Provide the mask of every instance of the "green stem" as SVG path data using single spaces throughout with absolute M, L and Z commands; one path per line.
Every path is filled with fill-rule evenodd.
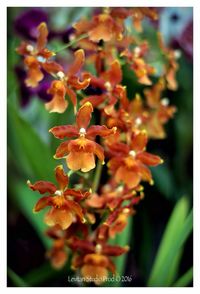
M 59 49 L 60 50 L 55 51 L 55 53 L 57 53 L 61 51 L 70 47 L 79 41 L 89 36 L 87 35 L 89 34 L 84 34 L 75 39 L 71 41 L 67 44 Z
M 92 192 L 95 193 L 97 191 L 99 184 L 101 176 L 101 174 L 103 166 L 102 162 L 99 160 L 98 161 L 95 173 L 94 180 L 92 186 Z

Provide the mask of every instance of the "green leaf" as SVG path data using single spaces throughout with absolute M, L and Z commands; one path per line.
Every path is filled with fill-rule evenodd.
M 187 286 L 192 282 L 193 278 L 193 267 L 191 267 L 188 271 L 173 284 L 173 287 L 183 287 Z
M 19 171 L 23 170 L 23 169 L 26 164 L 27 168 L 24 173 L 26 175 L 32 176 L 36 179 L 43 179 L 54 180 L 54 175 L 53 171 L 56 165 L 56 162 L 53 158 L 48 145 L 43 142 L 37 134 L 29 123 L 24 119 L 23 119 L 12 104 L 8 102 L 8 117 L 9 147 L 17 160 Z M 29 174 L 31 170 L 31 175 Z M 24 165 L 23 167 L 22 162 Z
M 8 267 L 7 272 L 8 276 L 12 282 L 14 286 L 19 287 L 28 287 L 29 285 L 20 277 L 12 270 L 9 268 Z
M 158 188 L 162 195 L 163 195 L 168 199 L 174 197 L 174 191 L 175 183 L 169 168 L 167 165 L 167 163 L 164 164 L 151 169 L 155 183 L 156 187 Z
M 174 281 L 176 272 L 173 268 L 177 268 L 180 260 L 180 251 L 192 230 L 192 212 L 187 216 L 189 205 L 186 197 L 182 197 L 176 205 L 169 220 L 164 233 L 156 256 L 154 262 L 149 278 L 148 282 L 148 286 L 154 287 L 157 286 L 170 286 Z
M 20 210 L 34 228 L 42 242 L 45 247 L 45 248 L 49 248 L 51 244 L 51 242 L 48 238 L 44 233 L 47 228 L 47 227 L 44 222 L 44 211 L 42 211 L 38 213 L 33 213 L 33 208 L 35 204 L 38 199 L 36 193 L 35 193 L 29 189 L 25 182 L 14 179 L 11 180 L 12 185 L 8 185 L 8 188 L 10 192 L 14 195 L 14 199 Z

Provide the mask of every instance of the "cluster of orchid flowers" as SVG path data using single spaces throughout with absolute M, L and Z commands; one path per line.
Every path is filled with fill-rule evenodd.
M 74 33 L 71 39 L 75 45 L 74 60 L 72 64 L 64 68 L 54 57 L 60 54 L 47 49 L 48 31 L 46 23 L 42 23 L 37 27 L 38 33 L 36 42 L 23 41 L 16 51 L 23 56 L 27 75 L 25 82 L 27 87 L 37 87 L 44 77 L 44 73 L 48 73 L 52 79 L 51 85 L 48 91 L 52 98 L 45 106 L 48 112 L 65 113 L 70 100 L 73 105 L 75 121 L 74 125 L 53 126 L 49 131 L 56 139 L 63 140 L 54 154 L 55 159 L 65 159 L 68 170 L 68 175 L 62 165 L 58 165 L 55 169 L 55 176 L 57 185 L 47 181 L 28 182 L 29 188 L 44 195 L 35 205 L 34 212 L 38 212 L 48 206 L 50 210 L 46 213 L 44 221 L 50 228 L 46 233 L 53 241 L 53 247 L 47 254 L 55 268 L 61 268 L 67 263 L 69 252 L 72 253 L 71 268 L 79 271 L 83 277 L 97 278 L 94 283 L 99 284 L 106 279 L 110 272 L 116 275 L 116 270 L 113 258 L 128 252 L 129 246 L 109 245 L 109 240 L 124 230 L 130 217 L 135 213 L 135 207 L 144 196 L 142 182 L 146 181 L 153 185 L 152 175 L 149 167 L 160 165 L 164 161 L 158 156 L 146 151 L 149 139 L 162 139 L 166 136 L 164 126 L 176 111 L 175 107 L 169 105 L 169 100 L 161 96 L 165 89 L 176 90 L 177 84 L 175 75 L 178 68 L 176 52 L 166 47 L 163 42 L 160 34 L 158 34 L 158 43 L 166 61 L 161 74 L 154 84 L 151 79 L 156 77 L 156 69 L 147 62 L 150 49 L 148 42 L 130 34 L 126 27 L 125 20 L 130 18 L 137 33 L 142 31 L 142 22 L 146 17 L 150 21 L 156 20 L 158 16 L 154 8 L 104 8 L 101 13 L 95 15 L 89 20 L 83 19 L 74 24 Z M 122 63 L 128 64 L 132 73 L 137 79 L 140 84 L 145 86 L 142 94 L 137 93 L 130 101 L 123 80 Z M 69 188 L 69 179 L 75 173 L 80 176 L 79 181 L 73 188 Z M 93 111 L 98 113 L 99 125 L 90 125 Z M 83 71 L 83 67 L 88 64 L 93 64 L 96 73 Z M 102 171 L 105 184 L 101 185 Z M 88 173 L 94 169 L 96 173 Z

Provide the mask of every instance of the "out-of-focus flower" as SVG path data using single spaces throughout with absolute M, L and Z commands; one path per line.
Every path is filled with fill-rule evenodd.
M 16 32 L 23 37 L 28 40 L 34 41 L 37 39 L 38 35 L 38 29 L 39 24 L 43 22 L 48 23 L 48 16 L 47 12 L 40 8 L 32 8 L 23 12 L 15 19 L 14 26 Z
M 30 101 L 32 97 L 36 96 L 45 102 L 47 102 L 51 100 L 51 95 L 47 93 L 47 91 L 49 88 L 51 83 L 47 75 L 45 73 L 44 75 L 44 79 L 39 84 L 36 88 L 28 87 L 26 86 L 25 82 L 26 76 L 26 72 L 23 68 L 19 67 L 17 67 L 15 68 L 16 76 L 19 82 L 20 98 L 20 102 L 22 107 L 23 107 L 27 106 Z
M 48 33 L 47 25 L 43 21 L 37 28 L 38 35 L 36 41 L 36 45 L 33 44 L 28 42 L 22 42 L 18 48 L 16 50 L 20 55 L 24 56 L 24 62 L 26 66 L 27 70 L 27 74 L 28 76 L 25 82 L 28 87 L 37 87 L 39 82 L 44 78 L 44 73 L 43 75 L 42 69 L 51 74 L 54 74 L 60 71 L 62 71 L 62 66 L 57 63 L 53 61 L 48 60 L 53 56 L 56 54 L 46 48 Z
M 193 20 L 192 22 L 193 14 L 193 9 L 190 7 L 168 7 L 161 10 L 159 17 L 159 30 L 162 34 L 164 39 L 165 44 L 170 45 L 176 49 L 182 49 L 185 54 L 192 60 L 193 54 Z
M 47 193 L 51 195 L 45 196 L 40 199 L 36 204 L 34 208 L 34 212 L 37 212 L 43 209 L 47 206 L 51 206 L 51 208 L 45 216 L 45 223 L 50 226 L 59 225 L 63 230 L 68 228 L 77 217 L 79 218 L 81 222 L 85 222 L 84 214 L 81 207 L 78 202 L 83 199 L 87 197 L 91 193 L 87 192 L 83 193 L 83 192 L 67 188 L 69 180 L 67 175 L 64 172 L 62 165 L 56 167 L 55 172 L 56 179 L 58 184 L 58 189 L 54 184 L 50 182 L 44 181 L 38 181 L 31 185 L 30 181 L 27 182 L 28 186 L 34 191 L 38 191 L 41 195 Z
M 102 137 L 106 137 L 112 134 L 116 131 L 116 128 L 109 129 L 105 126 L 97 125 L 93 125 L 88 128 L 91 118 L 91 114 L 93 110 L 92 104 L 90 102 L 86 102 L 78 111 L 76 117 L 76 126 L 71 125 L 59 126 L 54 127 L 49 130 L 56 138 L 61 139 L 68 137 L 70 138 L 75 137 L 79 137 L 74 140 L 69 140 L 64 142 L 60 144 L 56 151 L 55 157 L 56 159 L 66 157 L 66 161 L 68 166 L 71 170 L 77 170 L 81 169 L 82 172 L 87 172 L 95 167 L 95 154 L 103 164 L 104 162 L 104 151 L 102 147 L 97 143 L 94 140 L 97 135 Z

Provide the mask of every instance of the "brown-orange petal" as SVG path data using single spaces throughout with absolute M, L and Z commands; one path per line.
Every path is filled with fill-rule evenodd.
M 91 114 L 93 111 L 93 107 L 91 103 L 90 102 L 86 102 L 86 103 L 82 105 L 77 113 L 76 120 L 77 125 L 80 130 L 82 128 L 87 129 L 88 126 L 90 122 L 91 118 Z
M 65 157 L 69 152 L 68 146 L 70 142 L 71 141 L 66 141 L 62 143 L 61 143 L 56 150 L 56 152 L 54 156 L 55 159 L 56 157 L 56 159 Z
M 60 71 L 64 72 L 63 71 L 63 67 L 59 64 L 58 63 L 53 61 L 49 61 L 49 62 L 42 63 L 41 65 L 45 71 L 51 74 L 54 73 L 52 74 L 56 74 Z
M 99 126 L 101 125 L 92 125 L 92 126 L 88 128 L 87 133 L 87 137 L 91 137 L 93 138 L 98 135 L 98 136 L 105 137 L 109 136 L 110 135 L 115 134 L 115 133 L 117 129 L 116 127 L 111 128 L 113 129 L 108 129 L 105 125 Z
M 127 252 L 129 249 L 129 247 L 127 246 L 122 247 L 117 245 L 104 245 L 102 251 L 103 254 L 110 256 L 119 256 L 125 253 L 127 253 Z
M 96 265 L 94 265 L 86 264 L 82 266 L 81 271 L 81 275 L 85 278 L 89 280 L 89 279 L 93 279 L 95 284 L 98 285 L 99 285 L 106 281 L 106 279 L 108 275 L 108 270 L 104 267 Z
M 52 207 L 49 212 L 45 215 L 45 219 L 44 220 L 47 225 L 51 226 L 60 225 L 60 227 L 64 230 L 66 229 L 72 224 L 73 220 L 73 216 L 72 212 L 68 209 L 62 208 L 56 208 Z
M 94 142 L 95 149 L 94 150 L 95 155 L 97 156 L 102 163 L 103 165 L 104 163 L 104 157 L 105 159 L 104 153 L 104 149 L 100 146 L 102 145 L 97 144 L 99 143 Z
M 28 69 L 27 73 L 27 77 L 25 81 L 26 86 L 29 87 L 37 87 L 39 82 L 43 79 L 44 76 L 40 69 L 40 65 L 36 58 L 33 56 L 27 56 L 26 58 L 25 56 L 24 62 Z
M 105 199 L 101 197 L 96 194 L 92 194 L 90 198 L 86 200 L 86 204 L 90 207 L 96 208 L 100 208 L 103 207 L 104 203 L 105 203 Z
M 141 179 L 141 176 L 137 173 L 133 171 L 129 170 L 125 167 L 124 166 L 120 166 L 115 174 L 115 179 L 117 183 L 124 182 L 127 186 L 127 187 L 131 189 L 131 188 L 135 188 L 139 183 Z
M 31 188 L 33 191 L 37 191 L 41 194 L 47 193 L 47 192 L 51 194 L 54 194 L 57 189 L 55 185 L 52 183 L 48 181 L 38 181 L 33 184 L 32 185 L 30 181 L 27 181 L 27 183 L 30 189 Z
M 107 73 L 108 79 L 109 82 L 114 86 L 121 83 L 122 79 L 122 72 L 120 64 L 118 60 L 115 60 L 111 65 L 110 69 Z
M 51 205 L 51 198 L 53 197 L 46 196 L 44 197 L 43 197 L 40 199 L 38 201 L 34 207 L 33 210 L 34 212 L 38 212 L 44 208 L 49 205 Z
M 140 132 L 133 135 L 132 138 L 131 145 L 131 149 L 133 149 L 135 151 L 143 151 L 145 148 L 147 144 L 148 140 L 147 132 L 144 130 Z
M 163 163 L 163 161 L 159 156 L 146 152 L 142 152 L 137 155 L 137 159 L 138 159 L 144 163 L 146 165 L 153 166 L 157 166 L 159 164 Z
M 89 191 L 83 192 L 79 190 L 70 189 L 66 189 L 64 192 L 65 197 L 69 196 L 73 196 L 73 197 L 76 201 L 80 201 L 87 198 L 91 195 L 91 191 L 90 193 Z
M 74 54 L 74 58 L 75 57 L 74 61 L 70 67 L 69 68 L 67 73 L 67 77 L 68 75 L 69 77 L 74 75 L 80 70 L 84 63 L 85 59 L 85 54 L 83 49 L 81 49 L 77 50 Z
M 74 112 L 76 113 L 77 99 L 76 94 L 71 88 L 67 87 L 65 88 L 66 92 L 66 93 L 69 97 L 74 107 L 74 111 L 75 110 Z
M 59 185 L 61 191 L 62 189 L 62 191 L 68 186 L 69 180 L 67 173 L 66 175 L 65 173 L 62 165 L 60 165 L 56 167 L 55 172 L 56 179 Z
M 70 154 L 66 157 L 66 161 L 68 166 L 71 170 L 75 170 L 75 171 L 80 169 L 83 172 L 87 172 L 94 168 L 95 168 L 95 161 L 94 154 L 91 152 L 87 152 L 83 151 L 77 152 L 73 151 L 69 153 Z
M 45 104 L 46 109 L 50 112 L 54 112 L 63 113 L 66 109 L 68 105 L 68 103 L 65 99 L 65 97 L 66 91 L 65 86 L 62 81 L 58 81 L 56 80 L 54 81 L 53 81 L 48 91 L 49 94 L 53 95 L 53 97 L 51 101 Z
M 38 31 L 37 46 L 38 51 L 40 51 L 45 47 L 47 42 L 48 32 L 47 26 L 45 22 L 42 22 L 37 28 Z
M 81 207 L 77 202 L 70 200 L 66 199 L 66 204 L 70 210 L 71 211 L 75 213 L 73 214 L 76 214 L 80 219 L 80 221 L 84 223 L 85 221 L 85 220 L 82 208 Z
M 70 137 L 77 137 L 79 133 L 77 127 L 72 125 L 64 125 L 62 126 L 56 126 L 50 129 L 49 132 L 53 134 L 55 138 L 62 139 L 66 137 L 72 138 Z

